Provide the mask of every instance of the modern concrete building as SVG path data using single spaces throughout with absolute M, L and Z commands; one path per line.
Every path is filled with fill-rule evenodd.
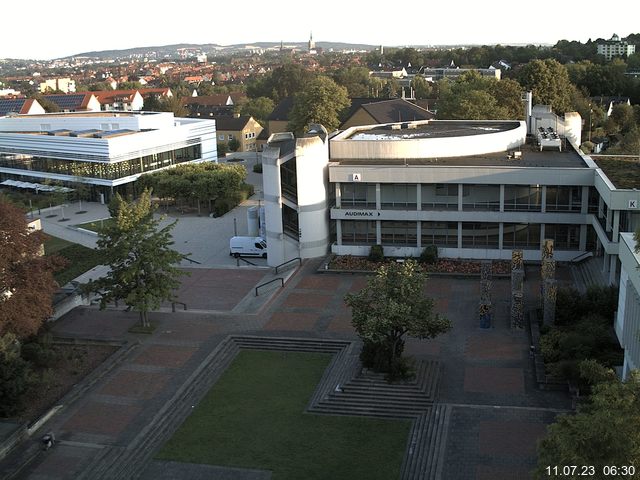
M 312 131 L 305 137 L 296 139 L 291 133 L 274 134 L 269 138 L 269 142 L 262 155 L 264 199 L 266 223 L 266 237 L 268 248 L 268 264 L 274 266 L 296 257 L 307 258 L 321 257 L 327 253 L 331 239 L 330 235 L 328 211 L 331 195 L 328 182 L 328 139 L 326 130 L 320 126 L 314 126 Z
M 575 148 L 580 142 L 580 116 L 574 113 L 557 118 L 545 108 L 534 108 L 530 121 L 425 121 L 353 127 L 331 138 L 328 158 L 322 134 L 296 140 L 287 133 L 272 136 L 263 154 L 264 186 L 270 264 L 276 265 L 280 259 L 321 255 L 330 251 L 337 254 L 368 255 L 371 245 L 381 244 L 387 256 L 418 256 L 425 246 L 437 245 L 441 256 L 486 259 L 509 259 L 513 248 L 523 249 L 526 260 L 539 260 L 542 241 L 547 238 L 555 239 L 556 260 L 567 261 L 591 251 L 603 257 L 603 268 L 612 284 L 617 282 L 619 232 L 632 232 L 640 223 L 640 190 L 615 187 L 595 162 Z M 327 228 L 318 218 L 326 218 Z M 312 224 L 311 231 L 301 225 Z M 286 258 L 289 250 L 297 254 Z M 331 234 L 324 238 L 326 227 Z
M 188 162 L 217 161 L 215 121 L 173 117 L 173 113 L 161 112 L 82 112 L 16 116 L 0 118 L 0 180 L 14 180 L 36 183 L 46 181 L 56 181 L 63 184 L 82 182 L 92 186 L 92 198 L 108 200 L 114 192 L 135 193 L 134 182 L 140 175 Z
M 604 56 L 606 60 L 610 60 L 614 57 L 618 56 L 620 57 L 624 56 L 627 57 L 634 54 L 636 49 L 636 46 L 625 41 L 620 40 L 620 38 L 617 34 L 613 34 L 613 36 L 608 40 L 597 44 L 597 53 Z
M 624 350 L 624 362 L 622 376 L 625 379 L 631 370 L 640 368 L 640 255 L 635 251 L 636 242 L 632 233 L 621 233 L 620 238 L 619 256 L 621 264 L 618 305 L 614 327 L 621 346 Z

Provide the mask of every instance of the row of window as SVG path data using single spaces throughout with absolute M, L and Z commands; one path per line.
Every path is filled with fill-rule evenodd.
M 462 194 L 462 210 L 500 211 L 500 185 L 462 185 L 461 190 L 458 184 L 421 184 L 420 189 L 421 205 L 422 209 L 458 210 L 459 189 Z M 541 211 L 542 207 L 543 188 L 538 185 L 504 185 L 504 211 Z M 392 209 L 415 210 L 417 205 L 418 184 L 380 184 L 380 205 L 382 209 Z M 580 212 L 582 203 L 582 186 L 546 186 L 545 209 L 549 212 Z M 341 208 L 376 208 L 376 184 L 345 183 L 340 185 Z M 597 194 L 594 201 L 593 209 L 597 207 Z M 590 194 L 589 202 L 591 207 L 592 199 Z
M 95 178 L 111 180 L 147 172 L 177 164 L 201 158 L 201 144 L 195 145 L 123 161 L 110 163 L 106 162 L 88 162 L 73 160 L 64 160 L 51 158 L 20 155 L 0 155 L 0 166 L 2 167 L 33 171 L 68 175 L 76 177 Z
M 381 241 L 382 245 L 388 245 L 417 247 L 417 239 L 420 234 L 421 246 L 432 245 L 454 248 L 458 247 L 458 222 L 421 222 L 419 234 L 417 223 L 405 221 L 380 221 Z M 480 248 L 499 249 L 500 223 L 461 222 L 461 239 L 463 248 Z M 503 223 L 503 248 L 539 248 L 541 243 L 541 224 L 531 224 Z M 363 221 L 341 220 L 342 245 L 373 245 L 377 243 L 376 221 Z M 555 248 L 562 250 L 579 250 L 580 225 L 546 224 L 543 237 L 554 240 Z

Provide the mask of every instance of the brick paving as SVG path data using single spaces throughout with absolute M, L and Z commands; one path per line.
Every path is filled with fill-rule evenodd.
M 125 430 L 129 424 L 142 410 L 142 406 L 133 406 L 109 404 L 92 401 L 80 407 L 62 427 L 63 432 L 79 432 L 103 435 L 105 436 L 116 437 Z
M 489 367 L 480 366 L 476 367 L 465 367 L 464 388 L 465 392 L 471 392 L 507 394 L 524 394 L 524 379 L 523 370 L 519 368 Z
M 136 364 L 151 365 L 176 368 L 183 366 L 192 356 L 196 352 L 195 348 L 172 346 L 150 345 L 136 357 L 131 361 Z
M 229 333 L 247 332 L 254 334 L 355 339 L 349 311 L 343 300 L 345 293 L 357 291 L 366 285 L 367 275 L 315 274 L 319 262 L 306 262 L 259 314 L 232 314 L 232 310 L 264 276 L 265 270 L 199 269 L 184 284 L 180 294 L 191 310 L 202 306 L 202 312 L 155 312 L 151 317 L 159 325 L 154 335 L 132 335 L 126 331 L 139 320 L 135 313 L 116 310 L 99 311 L 95 308 L 78 308 L 56 323 L 53 329 L 56 335 L 118 339 L 142 343 L 113 371 L 98 381 L 79 401 L 67 406 L 44 427 L 54 430 L 62 441 L 58 447 L 38 457 L 28 468 L 27 477 L 46 479 L 76 478 L 76 474 L 96 450 L 65 442 L 84 442 L 98 446 L 127 446 L 192 373 Z M 453 331 L 432 340 L 406 339 L 405 352 L 418 358 L 438 360 L 442 367 L 438 402 L 450 405 L 451 413 L 444 449 L 443 480 L 526 479 L 535 464 L 535 444 L 558 413 L 570 405 L 564 394 L 536 390 L 526 332 L 512 332 L 509 327 L 509 279 L 493 279 L 494 318 L 490 330 L 480 329 L 476 314 L 480 288 L 478 278 L 432 277 L 428 280 L 425 292 L 435 299 L 435 309 L 453 322 Z M 525 301 L 528 306 L 537 304 L 539 271 L 527 268 Z M 187 470 L 178 469 L 172 479 L 189 478 Z M 250 478 L 250 472 L 234 472 L 241 478 Z M 152 462 L 155 472 L 163 470 L 158 462 Z M 559 279 L 568 276 L 559 268 Z
M 120 370 L 105 384 L 98 390 L 98 394 L 107 395 L 129 397 L 133 397 L 145 399 L 149 399 L 153 397 L 161 391 L 170 379 L 169 375 L 157 373 L 150 373 L 134 371 Z

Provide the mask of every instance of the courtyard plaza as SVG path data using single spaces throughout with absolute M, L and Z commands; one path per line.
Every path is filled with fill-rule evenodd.
M 4 469 L 17 456 L 32 457 L 17 477 L 41 480 L 92 478 L 89 468 L 96 469 L 96 458 L 108 451 L 134 451 L 140 478 L 162 478 L 189 479 L 206 478 L 271 479 L 271 472 L 189 464 L 153 459 L 165 441 L 141 441 L 154 422 L 160 421 L 157 414 L 177 396 L 216 348 L 231 334 L 312 339 L 357 340 L 343 295 L 359 290 L 366 284 L 366 275 L 317 273 L 321 261 L 311 260 L 281 275 L 288 277 L 284 288 L 275 287 L 256 297 L 253 288 L 274 274 L 253 268 L 199 269 L 191 285 L 188 277 L 178 298 L 189 305 L 190 310 L 172 312 L 167 307 L 150 315 L 157 327 L 152 335 L 131 334 L 127 330 L 138 322 L 138 314 L 113 307 L 100 311 L 96 306 L 78 307 L 52 325 L 54 336 L 124 343 L 122 349 L 91 376 L 83 394 L 62 408 L 39 431 L 54 431 L 59 442 L 48 452 L 40 452 L 37 433 L 4 461 Z M 564 393 L 538 391 L 529 350 L 528 332 L 509 329 L 510 279 L 494 278 L 491 296 L 495 307 L 492 328 L 480 329 L 476 312 L 480 294 L 480 278 L 433 277 L 428 280 L 425 293 L 435 299 L 435 309 L 452 320 L 453 330 L 433 340 L 408 339 L 404 352 L 419 360 L 439 360 L 442 369 L 436 403 L 449 409 L 438 460 L 442 480 L 528 479 L 536 460 L 536 444 L 557 414 L 570 410 L 570 399 Z M 525 299 L 527 308 L 534 308 L 539 300 L 539 266 L 526 266 Z M 570 284 L 570 273 L 561 267 L 556 275 L 562 285 Z M 107 465 L 102 478 L 111 478 Z

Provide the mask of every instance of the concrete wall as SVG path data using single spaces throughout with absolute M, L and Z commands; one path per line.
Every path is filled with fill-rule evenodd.
M 359 128 L 354 127 L 333 138 L 331 142 L 331 158 L 367 159 L 428 158 L 444 158 L 500 152 L 505 152 L 519 147 L 525 143 L 527 130 L 525 122 L 514 122 L 514 128 L 506 130 L 462 137 L 442 137 L 407 139 L 402 138 L 397 141 L 363 140 L 351 140 L 350 138 Z M 436 121 L 414 122 L 421 125 Z

